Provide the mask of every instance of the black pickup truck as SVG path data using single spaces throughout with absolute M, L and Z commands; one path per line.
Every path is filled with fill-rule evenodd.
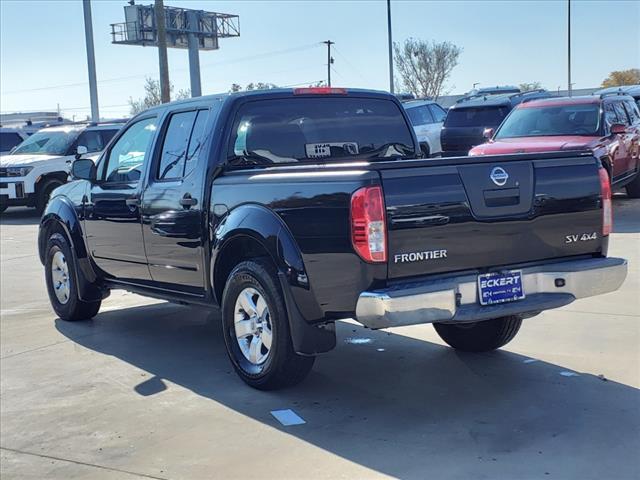
M 122 289 L 175 302 L 221 308 L 224 340 L 233 365 L 245 383 L 264 390 L 299 383 L 312 367 L 315 355 L 335 347 L 335 321 L 351 317 L 373 329 L 431 322 L 448 345 L 471 352 L 500 348 L 515 336 L 523 319 L 581 298 L 617 290 L 626 276 L 626 260 L 606 257 L 611 221 L 611 196 L 606 172 L 589 153 L 554 153 L 436 159 L 424 159 L 404 109 L 395 97 L 381 92 L 327 88 L 305 88 L 202 97 L 155 107 L 133 118 L 113 139 L 96 164 L 87 159 L 74 161 L 72 173 L 76 180 L 56 189 L 40 222 L 39 247 L 51 304 L 61 320 L 92 319 L 111 289 Z

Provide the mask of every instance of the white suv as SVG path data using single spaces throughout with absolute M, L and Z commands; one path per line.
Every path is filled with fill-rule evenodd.
M 41 213 L 46 205 L 52 191 L 59 186 L 66 183 L 72 162 L 77 154 L 98 154 L 125 123 L 94 123 L 74 124 L 45 128 L 27 138 L 9 154 L 0 157 L 0 212 L 11 206 L 25 206 L 34 207 Z
M 431 100 L 410 100 L 402 103 L 409 117 L 419 142 L 423 154 L 428 157 L 441 153 L 440 134 L 447 112 L 438 104 Z

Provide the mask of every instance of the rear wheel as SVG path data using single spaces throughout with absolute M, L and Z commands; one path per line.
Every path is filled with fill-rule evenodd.
M 222 319 L 225 343 L 229 357 L 237 374 L 250 386 L 263 390 L 270 390 L 293 385 L 303 380 L 309 372 L 314 362 L 314 357 L 298 355 L 293 348 L 286 309 L 274 268 L 270 262 L 260 259 L 256 259 L 239 263 L 228 277 L 222 299 Z
M 626 189 L 627 196 L 631 198 L 640 198 L 640 173 L 638 173 L 634 179 L 633 181 L 626 185 L 625 189 Z
M 497 349 L 505 345 L 513 339 L 518 332 L 521 326 L 522 318 L 517 316 L 508 316 L 489 320 L 470 323 L 458 324 L 453 324 L 435 323 L 434 326 L 439 336 L 449 345 L 458 350 L 472 352 L 484 352 Z
M 92 318 L 98 313 L 101 303 L 100 301 L 88 302 L 84 301 L 79 298 L 75 271 L 76 265 L 74 256 L 69 244 L 65 237 L 59 233 L 55 233 L 48 239 L 45 268 L 46 282 L 50 302 L 56 314 L 63 320 L 72 321 L 83 320 Z

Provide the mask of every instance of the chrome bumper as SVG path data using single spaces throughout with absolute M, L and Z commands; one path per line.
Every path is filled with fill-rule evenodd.
M 590 259 L 552 263 L 521 269 L 525 298 L 518 301 L 486 306 L 481 306 L 478 301 L 477 274 L 470 274 L 427 281 L 402 284 L 382 290 L 361 293 L 356 306 L 356 319 L 363 325 L 373 329 L 426 323 L 443 322 L 447 323 L 476 321 L 517 314 L 526 315 L 569 304 L 577 299 L 615 291 L 621 286 L 627 276 L 627 261 L 619 258 L 596 258 Z

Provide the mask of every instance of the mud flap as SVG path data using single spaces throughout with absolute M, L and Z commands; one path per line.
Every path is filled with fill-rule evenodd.
M 304 318 L 300 312 L 294 300 L 286 277 L 284 273 L 279 271 L 278 276 L 285 301 L 294 349 L 299 355 L 314 355 L 332 350 L 336 345 L 335 323 L 331 323 L 322 325 L 310 325 Z

